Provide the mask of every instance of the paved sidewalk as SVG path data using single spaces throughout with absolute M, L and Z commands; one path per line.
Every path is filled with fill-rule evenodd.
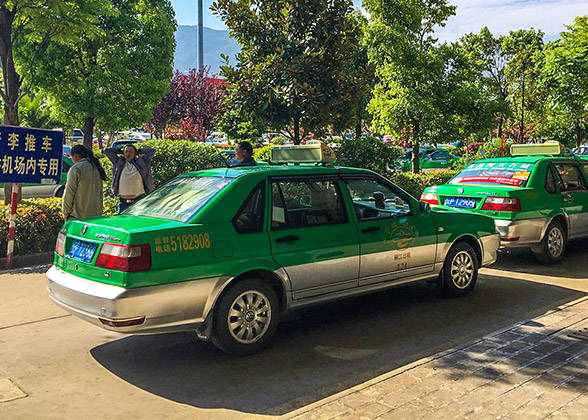
M 348 390 L 285 415 L 285 419 L 307 420 L 312 419 L 487 419 L 575 419 L 588 418 L 588 296 L 534 319 L 508 328 L 462 346 L 413 363 Z

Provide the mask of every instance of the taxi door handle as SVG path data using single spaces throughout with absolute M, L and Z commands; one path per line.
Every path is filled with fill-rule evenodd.
M 564 201 L 568 202 L 569 203 L 573 202 L 573 195 L 572 197 L 569 193 L 564 199 Z
M 288 236 L 281 237 L 276 239 L 276 243 L 292 242 L 300 239 L 300 237 L 295 235 L 286 235 Z
M 375 226 L 370 226 L 372 227 L 366 228 L 361 230 L 363 234 L 364 233 L 374 233 L 380 230 L 380 228 Z

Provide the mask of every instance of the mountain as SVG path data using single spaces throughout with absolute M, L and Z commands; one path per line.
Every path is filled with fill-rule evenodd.
M 240 50 L 237 42 L 229 37 L 229 32 L 225 30 L 217 30 L 205 27 L 203 29 L 204 65 L 210 68 L 210 73 L 219 74 L 219 67 L 223 62 L 220 56 L 221 53 L 230 57 L 230 63 L 234 65 L 236 62 L 235 57 Z M 174 56 L 174 71 L 186 72 L 193 68 L 197 68 L 198 54 L 198 26 L 194 25 L 179 25 L 175 33 L 176 43 L 176 50 Z

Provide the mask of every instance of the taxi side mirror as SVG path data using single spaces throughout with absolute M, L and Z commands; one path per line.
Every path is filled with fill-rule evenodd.
M 429 203 L 420 201 L 419 204 L 420 212 L 422 213 L 426 213 L 430 212 L 431 208 Z

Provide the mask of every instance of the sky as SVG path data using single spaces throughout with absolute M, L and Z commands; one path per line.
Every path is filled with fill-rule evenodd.
M 436 34 L 440 41 L 455 41 L 465 34 L 472 32 L 479 32 L 482 27 L 487 26 L 495 36 L 507 34 L 511 30 L 534 28 L 544 30 L 546 42 L 559 37 L 559 33 L 566 30 L 566 25 L 571 25 L 575 17 L 588 14 L 588 0 L 450 0 L 450 4 L 457 5 L 456 15 L 448 19 L 446 27 L 437 30 Z M 170 0 L 176 13 L 176 19 L 179 25 L 197 25 L 197 0 Z M 205 27 L 224 30 L 224 23 L 208 9 L 214 0 L 203 0 L 204 14 L 203 22 Z M 359 9 L 361 5 L 361 0 L 354 0 L 355 7 Z

